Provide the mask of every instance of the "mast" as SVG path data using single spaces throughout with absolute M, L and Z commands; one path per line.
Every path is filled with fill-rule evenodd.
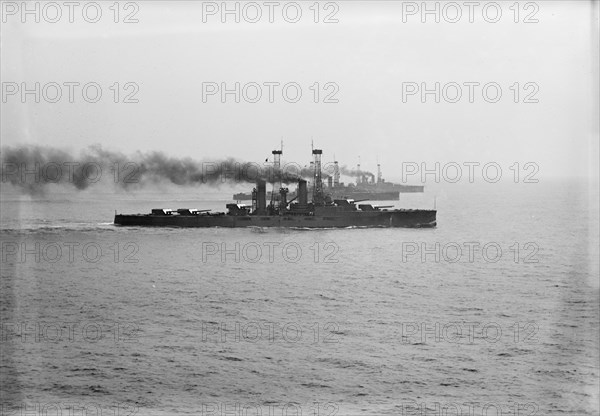
M 340 183 L 340 174 L 338 160 L 334 161 L 334 169 L 333 184 L 335 188 L 339 187 Z
M 275 202 L 280 200 L 279 196 L 280 190 L 282 187 L 282 183 L 281 160 L 282 150 L 273 150 L 272 152 L 274 160 L 273 163 L 273 173 L 274 177 L 273 182 L 273 188 L 271 196 L 271 200 L 273 207 L 275 204 Z
M 314 157 L 314 172 L 313 195 L 313 203 L 316 205 L 323 205 L 324 201 L 323 188 L 322 177 L 321 164 L 322 150 L 313 148 L 312 153 Z

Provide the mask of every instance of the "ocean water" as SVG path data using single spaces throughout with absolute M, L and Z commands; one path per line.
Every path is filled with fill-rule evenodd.
M 439 224 L 436 229 L 170 229 L 118 228 L 111 224 L 115 209 L 124 213 L 148 212 L 152 208 L 204 207 L 221 210 L 230 193 L 141 192 L 133 193 L 66 192 L 59 189 L 36 197 L 2 193 L 1 336 L 2 414 L 203 415 L 598 415 L 599 368 L 598 187 L 582 181 L 555 181 L 528 184 L 429 185 L 424 195 L 401 195 L 399 206 L 431 208 L 435 197 Z

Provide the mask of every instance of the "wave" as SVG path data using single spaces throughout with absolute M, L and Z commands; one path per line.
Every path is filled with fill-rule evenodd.
M 0 232 L 0 234 L 6 234 L 10 235 L 27 233 L 50 233 L 52 234 L 68 232 L 117 232 L 118 228 L 114 226 L 114 223 L 111 222 L 107 223 L 73 223 L 56 225 L 38 224 L 25 224 L 19 227 L 13 228 L 3 226 Z

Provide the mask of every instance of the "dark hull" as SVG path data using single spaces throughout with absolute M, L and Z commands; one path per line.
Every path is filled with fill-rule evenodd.
M 424 186 L 418 185 L 395 185 L 393 189 L 401 193 L 420 193 L 424 192 Z
M 330 195 L 332 199 L 336 199 L 345 198 L 357 200 L 380 201 L 395 201 L 399 200 L 399 192 L 406 192 L 410 193 L 415 192 L 423 192 L 423 187 L 413 187 L 416 188 L 420 188 L 420 190 L 409 190 L 401 191 L 397 190 L 383 191 L 370 191 L 350 190 L 340 189 L 333 191 L 327 191 L 328 195 Z M 239 193 L 233 195 L 233 201 L 246 201 L 252 199 L 252 194 L 248 193 Z M 293 192 L 287 196 L 291 199 L 297 195 Z M 268 194 L 266 198 L 270 199 L 272 195 Z
M 252 194 L 248 193 L 239 193 L 233 195 L 233 200 L 236 201 L 240 201 L 251 200 L 252 198 Z
M 342 191 L 332 193 L 332 198 L 335 199 L 345 198 L 357 200 L 380 201 L 386 201 L 399 200 L 399 192 L 397 191 L 374 192 L 364 191 L 350 191 L 346 192 Z
M 241 216 L 231 215 L 193 215 L 189 216 L 175 215 L 155 215 L 151 214 L 145 215 L 116 215 L 114 221 L 115 225 L 126 226 L 175 227 L 264 227 L 305 228 L 336 228 L 359 227 L 402 227 L 413 228 L 436 227 L 436 210 L 394 210 L 392 211 L 362 212 L 347 212 L 342 215 L 321 216 L 307 215 L 292 215 L 272 216 L 250 215 Z

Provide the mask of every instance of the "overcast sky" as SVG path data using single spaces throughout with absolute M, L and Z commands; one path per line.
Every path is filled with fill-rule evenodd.
M 495 161 L 508 168 L 513 162 L 534 162 L 540 165 L 540 176 L 581 176 L 597 171 L 598 155 L 598 12 L 591 1 L 538 1 L 526 10 L 522 2 L 517 24 L 510 2 L 501 2 L 502 18 L 493 24 L 495 10 L 476 7 L 470 24 L 468 7 L 461 6 L 462 18 L 456 23 L 448 23 L 457 13 L 448 7 L 437 24 L 431 14 L 423 24 L 421 13 L 406 2 L 341 1 L 321 6 L 317 24 L 311 2 L 299 2 L 303 13 L 298 23 L 287 23 L 282 16 L 283 1 L 274 11 L 274 23 L 269 23 L 268 8 L 259 2 L 263 16 L 259 23 L 235 22 L 233 15 L 223 24 L 220 13 L 210 14 L 212 3 L 137 1 L 138 10 L 121 8 L 117 24 L 110 2 L 104 3 L 99 23 L 86 23 L 79 8 L 74 11 L 74 23 L 70 23 L 66 6 L 59 22 L 50 24 L 55 12 L 49 8 L 37 24 L 32 17 L 4 6 L 1 40 L 3 93 L 7 82 L 26 85 L 72 82 L 100 84 L 103 95 L 97 103 L 87 103 L 77 87 L 73 103 L 68 103 L 68 87 L 63 85 L 61 101 L 35 103 L 31 94 L 23 104 L 19 93 L 2 97 L 2 146 L 32 143 L 77 149 L 96 143 L 124 152 L 160 150 L 174 156 L 189 156 L 202 160 L 229 156 L 261 163 L 284 139 L 284 159 L 302 163 L 310 158 L 311 138 L 324 152 L 324 161 L 336 159 L 353 166 L 360 155 L 364 169 L 375 170 L 378 158 L 388 176 L 400 176 L 399 161 L 428 162 Z M 231 93 L 224 104 L 219 93 L 202 98 L 203 83 L 261 84 L 263 95 L 259 103 L 235 102 Z M 432 89 L 435 84 L 460 83 L 463 95 L 457 104 L 428 95 L 424 104 L 419 93 L 403 98 L 403 89 L 425 82 Z M 281 87 L 274 87 L 274 103 L 269 103 L 267 82 L 298 83 L 303 95 L 296 104 L 283 99 Z M 474 103 L 469 102 L 467 82 L 496 83 L 502 88 L 502 96 L 497 103 L 486 102 L 480 86 L 474 88 Z M 134 87 L 124 90 L 125 82 L 138 84 L 137 103 L 116 103 L 110 86 L 119 81 L 121 102 Z M 314 103 L 313 84 L 320 83 L 319 103 Z M 121 23 L 132 12 L 139 23 Z M 518 81 L 520 93 L 516 104 L 513 85 Z M 329 13 L 339 23 L 322 23 Z M 329 92 L 339 102 L 323 103 Z M 246 9 L 248 19 L 253 19 L 256 10 Z M 455 89 L 447 88 L 448 98 L 454 99 Z M 287 18 L 294 19 L 294 9 L 289 8 Z M 523 103 L 527 95 L 538 103 Z M 256 91 L 249 87 L 248 97 L 252 99 Z M 523 23 L 527 16 L 538 23 Z

